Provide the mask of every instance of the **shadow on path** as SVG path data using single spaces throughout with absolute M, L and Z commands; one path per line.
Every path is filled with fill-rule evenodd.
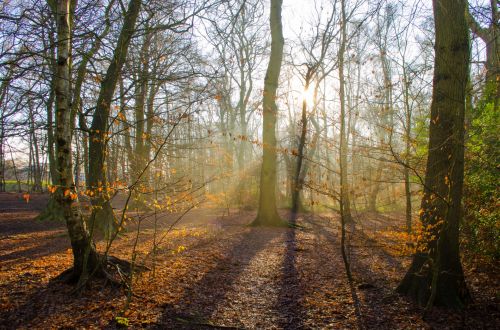
M 301 283 L 297 267 L 297 253 L 299 249 L 297 245 L 296 233 L 297 215 L 292 215 L 290 222 L 292 228 L 288 229 L 285 236 L 285 253 L 283 259 L 281 287 L 280 288 L 277 304 L 277 310 L 281 316 L 279 326 L 285 329 L 299 329 L 304 327 L 304 318 L 306 314 L 302 306 L 304 294 L 304 289 Z
M 178 329 L 183 329 L 228 328 L 210 323 L 210 319 L 212 315 L 217 309 L 218 305 L 223 302 L 228 292 L 234 289 L 232 285 L 245 270 L 251 261 L 258 252 L 264 249 L 267 243 L 277 236 L 280 232 L 276 230 L 269 231 L 269 228 L 252 228 L 244 234 L 239 241 L 233 243 L 228 254 L 218 260 L 215 266 L 203 275 L 201 279 L 186 289 L 182 297 L 174 304 L 166 304 L 162 306 L 164 309 L 160 321 L 156 328 L 161 329 L 167 328 Z
M 316 232 L 318 236 L 323 236 L 338 252 L 337 258 L 340 258 L 340 251 L 341 249 L 339 236 L 341 234 L 337 232 L 333 233 L 330 229 L 336 230 L 330 227 L 328 223 L 320 224 L 314 221 L 316 219 L 308 218 L 306 220 L 313 228 Z M 353 304 L 354 313 L 356 318 L 356 324 L 358 329 L 364 329 L 365 321 L 363 317 L 361 303 L 354 282 L 349 280 L 346 274 L 345 280 L 347 281 L 351 297 Z M 354 226 L 350 226 L 350 231 L 354 230 Z M 341 270 L 346 273 L 346 269 Z M 351 265 L 353 260 L 350 260 Z M 350 252 L 347 253 L 350 255 Z

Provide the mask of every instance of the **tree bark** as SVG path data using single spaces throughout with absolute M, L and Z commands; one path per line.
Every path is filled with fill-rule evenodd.
M 407 295 L 428 309 L 433 305 L 440 305 L 453 308 L 461 308 L 471 299 L 465 282 L 459 254 L 459 224 L 462 217 L 461 203 L 464 168 L 464 121 L 466 89 L 468 80 L 469 40 L 465 16 L 466 0 L 433 0 L 436 36 L 435 41 L 435 59 L 433 91 L 431 107 L 431 119 L 429 131 L 429 152 L 426 169 L 424 193 L 421 206 L 421 220 L 425 229 L 425 239 L 418 242 L 418 250 L 407 273 L 397 289 L 399 293 Z
M 306 141 L 307 129 L 307 107 L 308 105 L 305 96 L 302 101 L 301 124 L 301 133 L 299 139 L 299 143 L 297 155 L 297 159 L 295 167 L 295 171 L 292 184 L 292 204 L 291 211 L 293 217 L 298 212 L 300 204 L 300 193 L 302 189 L 303 183 L 301 179 L 301 174 L 302 166 L 304 155 L 304 150 Z M 312 68 L 308 66 L 307 72 L 305 78 L 305 82 L 304 89 L 307 91 L 310 87 L 310 81 L 314 72 Z
M 99 263 L 99 258 L 78 207 L 74 203 L 77 199 L 73 181 L 71 149 L 73 132 L 71 121 L 70 87 L 71 57 L 71 34 L 70 30 L 71 24 L 70 0 L 48 1 L 56 16 L 57 30 L 57 62 L 55 76 L 56 114 L 55 122 L 56 126 L 55 136 L 56 162 L 58 177 L 57 188 L 54 199 L 63 213 L 70 239 L 74 258 L 73 264 L 72 279 L 77 280 L 83 278 L 97 267 Z
M 108 119 L 109 119 L 111 103 L 117 82 L 128 52 L 128 47 L 133 34 L 135 30 L 135 26 L 141 5 L 141 0 L 130 0 L 123 24 L 111 62 L 107 70 L 105 77 L 102 82 L 89 134 L 89 180 L 88 184 L 90 189 L 95 192 L 95 196 L 92 200 L 93 210 L 91 218 L 103 230 L 106 235 L 110 234 L 114 227 L 115 219 L 107 191 L 108 185 L 106 173 L 105 162 L 107 154 L 107 145 L 109 126 Z
M 278 214 L 276 206 L 276 178 L 277 156 L 276 149 L 277 145 L 276 136 L 277 109 L 276 100 L 276 95 L 282 62 L 284 41 L 282 27 L 281 13 L 282 9 L 282 0 L 271 0 L 270 16 L 271 38 L 272 38 L 270 58 L 264 82 L 263 103 L 263 158 L 261 171 L 260 186 L 259 207 L 257 216 L 253 223 L 255 225 L 269 225 L 271 226 L 284 224 Z
M 348 170 L 347 163 L 347 156 L 348 148 L 347 141 L 346 118 L 345 81 L 344 74 L 344 59 L 347 35 L 346 32 L 346 24 L 345 5 L 344 0 L 342 0 L 342 13 L 341 40 L 339 52 L 339 86 L 340 108 L 340 153 L 339 157 L 340 169 L 340 187 L 341 191 L 340 196 L 341 216 L 344 222 L 347 223 L 352 222 L 351 210 L 350 209 L 349 189 L 347 171 Z

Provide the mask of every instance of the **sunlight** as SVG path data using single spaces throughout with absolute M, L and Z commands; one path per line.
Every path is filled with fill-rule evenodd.
M 302 103 L 304 100 L 308 106 L 310 106 L 314 104 L 314 89 L 310 88 L 305 88 L 302 93 L 301 99 Z
M 256 0 L 3 1 L 0 6 L 0 80 L 0 328 L 208 328 L 311 329 L 386 328 L 499 328 L 497 259 L 500 255 L 498 173 L 497 89 L 500 85 L 497 54 L 497 0 L 430 0 L 318 0 L 310 1 Z M 465 122 L 469 106 L 474 106 L 474 120 Z

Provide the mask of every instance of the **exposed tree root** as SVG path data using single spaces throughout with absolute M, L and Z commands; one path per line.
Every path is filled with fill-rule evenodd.
M 75 290 L 78 291 L 88 285 L 91 280 L 104 280 L 106 284 L 111 284 L 111 286 L 120 287 L 128 287 L 128 279 L 133 271 L 137 273 L 145 272 L 150 270 L 150 268 L 144 265 L 134 264 L 133 266 L 131 262 L 112 256 L 100 256 L 99 260 L 100 260 L 99 264 L 93 267 L 87 271 L 87 274 L 83 274 L 75 272 L 73 267 L 66 270 L 57 276 L 54 280 L 63 282 L 68 284 L 77 285 Z

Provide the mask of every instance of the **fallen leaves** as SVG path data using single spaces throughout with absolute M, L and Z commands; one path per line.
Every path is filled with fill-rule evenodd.
M 121 313 L 125 300 L 124 292 L 96 282 L 80 296 L 70 295 L 72 287 L 51 279 L 72 265 L 72 251 L 64 232 L 64 224 L 35 223 L 32 214 L 20 218 L 20 213 L 0 214 L 0 232 L 7 233 L 0 242 L 0 327 L 17 327 L 36 328 L 69 327 L 99 328 L 123 326 L 133 327 L 186 329 L 196 327 L 284 328 L 357 328 L 360 321 L 367 328 L 438 328 L 459 326 L 461 321 L 440 310 L 429 320 L 421 320 L 419 310 L 391 291 L 406 269 L 410 257 L 398 253 L 409 237 L 397 230 L 402 219 L 395 218 L 381 228 L 365 227 L 362 232 L 367 236 L 353 236 L 350 250 L 356 283 L 354 288 L 361 305 L 361 320 L 357 318 L 354 308 L 353 294 L 346 279 L 338 243 L 338 221 L 327 221 L 312 215 L 301 220 L 304 229 L 274 228 L 251 228 L 246 226 L 256 215 L 252 212 L 234 212 L 231 217 L 217 218 L 216 209 L 199 209 L 182 223 L 182 227 L 167 233 L 163 241 L 157 243 L 155 254 L 151 255 L 154 230 L 145 222 L 136 250 L 138 262 L 145 263 L 151 268 L 154 260 L 154 270 L 135 278 L 133 298 L 126 313 Z M 468 313 L 469 324 L 490 325 L 498 321 L 498 312 L 487 308 L 496 304 L 484 291 L 498 283 L 475 268 L 473 275 L 481 280 L 470 284 L 474 292 L 483 292 L 478 303 L 490 312 L 481 314 L 480 306 Z M 125 259 L 129 258 L 135 237 L 133 227 L 118 239 L 112 254 Z M 167 221 L 159 224 L 160 234 L 164 234 Z M 97 247 L 102 249 L 104 242 L 98 241 Z

